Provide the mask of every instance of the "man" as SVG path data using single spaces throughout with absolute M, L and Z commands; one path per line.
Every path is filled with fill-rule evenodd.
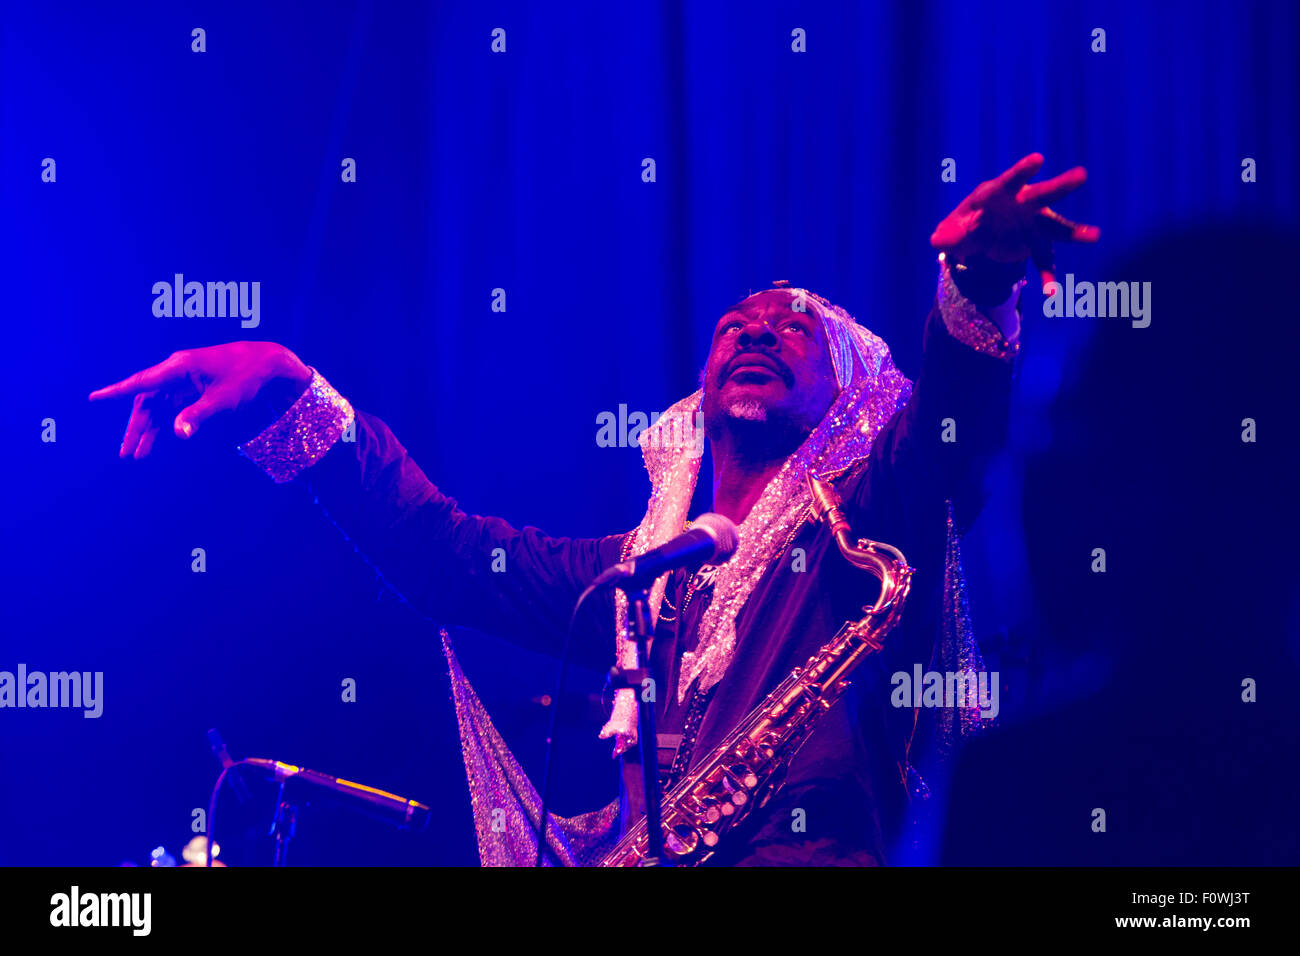
M 1050 280 L 1052 241 L 1096 241 L 1097 229 L 1067 222 L 1046 205 L 1085 182 L 1081 167 L 1029 186 L 1044 161 L 1035 153 L 972 192 L 939 226 L 930 240 L 941 253 L 940 290 L 925 327 L 925 357 L 915 389 L 894 366 L 886 346 L 842 310 L 802 289 L 774 288 L 751 296 L 724 312 L 716 327 L 700 391 L 675 405 L 641 440 L 654 488 L 645 519 L 633 533 L 586 540 L 559 539 L 461 511 L 428 480 L 381 421 L 355 410 L 323 378 L 281 345 L 243 342 L 184 352 L 89 396 L 96 399 L 133 395 L 135 403 L 119 456 L 145 458 L 172 413 L 174 434 L 189 440 L 210 417 L 273 405 L 279 418 L 240 449 L 278 481 L 307 480 L 330 516 L 406 597 L 446 624 L 467 625 L 554 653 L 561 646 L 574 600 L 601 569 L 681 533 L 694 496 L 700 456 L 670 433 L 699 412 L 713 449 L 712 509 L 739 524 L 741 545 L 733 560 L 690 577 L 681 571 L 658 581 L 650 594 L 656 622 L 650 662 L 665 691 L 656 695 L 661 775 L 674 780 L 721 740 L 765 695 L 873 597 L 872 582 L 840 557 L 826 528 L 808 519 L 807 471 L 833 480 L 856 532 L 901 548 L 916 571 L 903 625 L 855 677 L 853 694 L 828 714 L 796 759 L 778 796 L 721 847 L 713 862 L 724 864 L 882 864 L 907 812 L 914 712 L 889 706 L 888 674 L 932 661 L 949 526 L 967 528 L 981 506 L 983 466 L 1005 439 L 1013 363 L 1019 348 L 1018 298 L 1028 258 Z M 633 692 L 620 689 L 604 731 L 624 760 L 624 828 L 642 815 Z M 575 626 L 576 655 L 595 666 L 608 666 L 614 622 L 626 619 L 620 595 L 589 600 Z M 522 861 L 521 853 L 492 844 L 479 825 L 484 862 Z M 339 439 L 355 426 L 356 443 Z M 506 573 L 492 571 L 504 553 Z M 959 440 L 943 440 L 955 425 Z

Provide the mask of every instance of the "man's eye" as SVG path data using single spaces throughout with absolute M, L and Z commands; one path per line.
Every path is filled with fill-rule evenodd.
M 786 325 L 786 330 L 794 330 L 806 336 L 808 330 L 800 323 L 792 322 Z

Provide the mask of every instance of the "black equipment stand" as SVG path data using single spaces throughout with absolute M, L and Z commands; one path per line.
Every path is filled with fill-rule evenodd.
M 632 689 L 638 700 L 638 744 L 641 761 L 648 841 L 646 857 L 640 866 L 665 866 L 672 865 L 664 858 L 661 807 L 662 797 L 659 776 L 655 714 L 655 704 L 658 694 L 658 685 L 653 676 L 650 664 L 649 645 L 651 631 L 648 589 L 642 587 L 626 591 L 628 603 L 628 629 L 637 646 L 637 667 L 633 670 L 614 670 L 614 685 Z M 650 680 L 648 695 L 644 682 Z

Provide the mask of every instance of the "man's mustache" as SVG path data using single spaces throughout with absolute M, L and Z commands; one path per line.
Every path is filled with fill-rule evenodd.
M 751 364 L 767 367 L 780 376 L 788 388 L 793 387 L 794 381 L 793 373 L 787 365 L 775 356 L 765 352 L 746 351 L 739 353 L 725 365 L 718 379 L 718 386 L 724 383 L 739 366 L 746 364 Z

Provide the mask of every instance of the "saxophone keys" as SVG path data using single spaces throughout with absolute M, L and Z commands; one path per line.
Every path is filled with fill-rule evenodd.
M 742 766 L 732 768 L 733 778 L 727 781 L 727 788 L 735 793 L 742 793 L 757 786 L 758 782 L 758 776 L 747 768 Z
M 699 835 L 695 829 L 688 824 L 678 824 L 666 830 L 664 844 L 666 849 L 675 857 L 684 857 L 694 852 L 698 845 Z
M 721 818 L 722 813 L 713 797 L 707 797 L 702 800 L 694 800 L 689 804 L 682 807 L 682 811 L 701 827 L 716 823 Z

